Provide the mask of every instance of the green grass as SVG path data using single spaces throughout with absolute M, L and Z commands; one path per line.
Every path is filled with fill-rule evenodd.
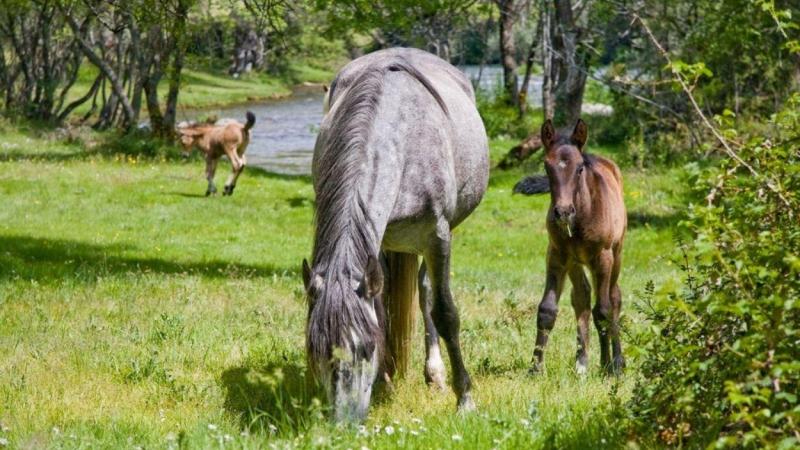
M 279 176 L 248 168 L 233 197 L 204 198 L 203 164 L 95 151 L 7 125 L 0 129 L 0 418 L 0 436 L 11 448 L 231 447 L 261 448 L 273 443 L 279 447 L 520 448 L 580 448 L 622 445 L 626 437 L 614 430 L 611 414 L 613 402 L 628 399 L 636 364 L 618 383 L 600 376 L 595 334 L 592 338 L 591 375 L 582 380 L 574 374 L 575 324 L 567 294 L 547 352 L 547 372 L 533 379 L 526 374 L 533 347 L 536 306 L 543 289 L 546 197 L 512 197 L 510 189 L 523 172 L 537 170 L 534 163 L 515 171 L 492 174 L 489 191 L 477 212 L 456 230 L 452 268 L 454 294 L 461 308 L 464 357 L 473 376 L 479 413 L 457 416 L 453 393 L 431 391 L 423 384 L 421 323 L 417 325 L 412 375 L 397 384 L 393 397 L 376 403 L 364 428 L 336 428 L 321 417 L 322 407 L 305 383 L 304 324 L 306 310 L 298 268 L 311 249 L 313 190 L 308 178 Z M 626 200 L 632 216 L 621 281 L 627 327 L 637 326 L 633 305 L 648 279 L 663 287 L 674 282 L 672 228 L 680 207 L 681 170 L 625 171 Z M 492 142 L 494 161 L 513 144 L 509 141 Z M 218 182 L 228 173 L 223 162 Z

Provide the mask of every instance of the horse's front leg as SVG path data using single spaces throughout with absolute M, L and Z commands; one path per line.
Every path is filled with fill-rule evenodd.
M 574 264 L 569 270 L 569 276 L 572 286 L 572 290 L 571 299 L 577 322 L 577 342 L 576 371 L 579 375 L 583 375 L 587 373 L 589 336 L 591 316 L 591 287 L 582 266 L 578 264 Z
M 208 184 L 207 190 L 205 195 L 208 196 L 216 193 L 217 189 L 214 183 L 214 178 L 216 170 L 218 159 L 211 156 L 206 156 L 206 176 Z
M 459 413 L 475 410 L 475 405 L 471 397 L 471 380 L 463 360 L 459 339 L 460 325 L 459 314 L 451 293 L 450 284 L 450 234 L 449 224 L 443 221 L 437 228 L 436 236 L 431 246 L 425 254 L 425 262 L 428 268 L 433 296 L 433 302 L 431 316 L 436 329 L 445 342 L 449 355 L 453 377 L 454 390 L 457 396 L 457 405 Z
M 418 278 L 419 301 L 425 328 L 425 342 L 426 358 L 424 371 L 424 375 L 426 383 L 439 389 L 444 390 L 446 386 L 446 370 L 441 355 L 439 344 L 439 335 L 436 329 L 432 316 L 432 307 L 434 297 L 430 279 L 428 275 L 425 262 L 423 262 L 420 268 Z
M 558 311 L 558 303 L 563 287 L 564 280 L 566 272 L 566 258 L 561 255 L 556 249 L 551 246 L 548 250 L 545 289 L 542 299 L 538 307 L 537 318 L 537 334 L 533 360 L 532 373 L 537 373 L 543 371 L 543 364 L 544 348 L 546 347 L 550 333 L 554 327 Z

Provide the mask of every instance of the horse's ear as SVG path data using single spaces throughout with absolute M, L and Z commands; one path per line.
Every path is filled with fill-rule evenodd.
M 323 90 L 326 94 L 329 90 L 329 86 L 327 84 L 323 84 Z
M 311 274 L 311 270 L 308 263 L 306 259 L 304 257 L 302 264 L 302 273 L 304 285 L 306 290 L 308 290 L 310 284 Z
M 552 122 L 549 118 L 544 123 L 541 128 L 541 140 L 545 150 L 549 150 L 555 141 L 556 137 L 556 132 Z
M 587 140 L 588 134 L 587 125 L 582 119 L 578 119 L 571 138 L 572 143 L 582 150 Z
M 383 271 L 376 257 L 371 255 L 368 259 L 364 272 L 364 277 L 362 281 L 362 286 L 364 287 L 367 298 L 372 298 L 378 296 L 383 291 Z

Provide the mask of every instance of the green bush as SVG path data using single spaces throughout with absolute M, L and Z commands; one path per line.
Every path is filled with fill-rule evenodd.
M 542 121 L 541 110 L 528 111 L 521 119 L 517 107 L 513 106 L 499 93 L 492 95 L 478 91 L 477 96 L 477 106 L 484 123 L 487 134 L 490 138 L 506 137 L 514 139 L 524 139 L 532 132 L 540 128 Z
M 684 290 L 663 301 L 645 301 L 649 326 L 642 349 L 645 355 L 630 406 L 632 425 L 638 436 L 657 436 L 660 444 L 694 447 L 705 446 L 748 448 L 796 448 L 800 443 L 798 432 L 800 421 L 800 243 L 800 95 L 795 95 L 784 111 L 772 117 L 773 137 L 755 137 L 735 151 L 758 173 L 757 177 L 730 158 L 715 167 L 694 170 L 697 204 L 691 206 L 687 226 L 694 241 L 685 248 L 684 270 L 686 277 Z

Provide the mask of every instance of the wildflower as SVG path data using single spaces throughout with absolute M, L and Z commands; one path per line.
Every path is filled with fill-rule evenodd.
M 386 426 L 384 429 L 384 430 L 387 435 L 391 435 L 395 432 L 394 427 L 390 426 Z
M 0 447 L 5 447 L 9 445 L 9 441 L 5 438 L 0 438 Z
M 217 425 L 213 424 L 208 424 L 207 426 L 208 430 L 212 431 L 216 431 L 218 429 Z
M 451 436 L 451 437 L 453 441 L 462 441 L 462 436 L 458 434 L 455 434 Z

